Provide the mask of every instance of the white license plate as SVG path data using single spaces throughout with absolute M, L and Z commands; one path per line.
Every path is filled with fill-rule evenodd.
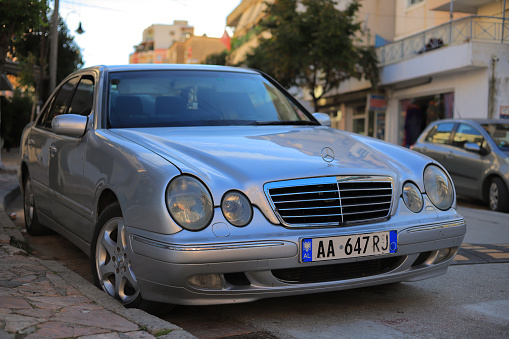
M 351 258 L 379 255 L 393 253 L 397 252 L 397 231 L 385 231 L 383 232 L 353 235 L 319 238 L 305 238 L 301 240 L 301 262 L 309 262 L 338 259 Z

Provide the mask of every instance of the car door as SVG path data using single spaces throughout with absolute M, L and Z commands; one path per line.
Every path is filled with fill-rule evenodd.
M 54 192 L 55 205 L 54 208 L 54 220 L 75 235 L 82 239 L 86 237 L 91 218 L 91 211 L 84 206 L 83 183 L 84 161 L 87 144 L 87 139 L 86 135 L 79 137 L 73 137 L 64 135 L 54 134 L 51 146 L 53 151 L 50 161 L 49 169 L 50 179 L 50 187 Z M 65 114 L 76 114 L 86 116 L 91 115 L 93 105 L 94 91 L 95 86 L 93 77 L 88 75 L 84 75 L 78 81 Z
M 32 185 L 35 202 L 42 219 L 42 224 L 48 224 L 53 221 L 54 194 L 50 186 L 51 177 L 49 173 L 50 160 L 52 155 L 52 149 L 53 133 L 51 129 L 51 121 L 54 116 L 61 114 L 65 111 L 66 107 L 74 86 L 73 82 L 67 82 L 59 88 L 57 92 L 51 97 L 36 121 L 27 138 L 29 173 Z
M 482 174 L 484 166 L 489 161 L 485 155 L 478 152 L 469 151 L 465 149 L 465 144 L 470 143 L 476 143 L 481 149 L 485 144 L 485 140 L 480 130 L 472 125 L 464 123 L 460 123 L 455 130 L 452 137 L 452 143 L 453 149 L 446 154 L 446 168 L 453 179 L 458 194 L 466 196 L 477 197 L 482 184 Z
M 424 142 L 420 143 L 419 147 L 416 147 L 413 149 L 434 159 L 447 168 L 447 154 L 452 150 L 451 141 L 451 137 L 455 124 L 454 122 L 437 123 L 429 132 L 426 136 Z

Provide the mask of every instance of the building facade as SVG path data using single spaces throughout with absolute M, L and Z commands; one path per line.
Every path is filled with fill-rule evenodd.
M 319 111 L 330 114 L 333 127 L 374 137 L 404 146 L 412 144 L 416 133 L 425 127 L 427 123 L 440 118 L 509 118 L 509 33 L 508 4 L 503 0 L 362 0 L 357 19 L 362 23 L 365 33 L 364 42 L 376 47 L 382 80 L 374 90 L 369 81 L 352 79 L 343 83 L 319 101 Z M 256 25 L 263 16 L 264 0 L 243 0 L 228 17 L 227 24 L 235 28 L 234 38 L 243 43 L 232 54 L 234 61 L 241 61 L 247 52 L 257 44 Z M 416 121 L 408 119 L 406 112 L 410 109 L 419 113 Z M 338 9 L 345 5 L 345 1 L 338 1 Z M 418 129 L 409 127 L 417 125 Z
M 504 8 L 505 1 L 481 0 L 464 0 L 460 1 L 440 0 L 383 0 L 385 13 L 379 11 L 382 0 L 363 0 L 359 18 L 367 18 L 365 23 L 371 44 L 376 45 L 382 79 L 375 92 L 369 82 L 353 80 L 341 84 L 338 89 L 322 100 L 320 110 L 330 114 L 335 127 L 378 138 L 404 146 L 410 146 L 424 127 L 432 121 L 444 118 L 509 118 L 509 22 L 506 18 L 508 5 Z M 379 28 L 385 21 L 394 23 L 391 29 Z
M 175 20 L 172 25 L 155 24 L 150 26 L 143 31 L 142 41 L 139 45 L 135 46 L 135 52 L 130 55 L 129 59 L 129 63 L 133 64 L 140 63 L 168 63 L 168 49 L 176 42 L 182 42 L 194 35 L 194 27 L 189 26 L 188 21 L 180 20 Z

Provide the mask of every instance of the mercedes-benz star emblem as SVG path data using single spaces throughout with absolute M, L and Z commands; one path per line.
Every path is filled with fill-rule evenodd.
M 334 155 L 334 151 L 329 147 L 324 147 L 321 152 L 322 159 L 328 164 L 330 165 L 330 163 L 334 160 L 335 156 Z

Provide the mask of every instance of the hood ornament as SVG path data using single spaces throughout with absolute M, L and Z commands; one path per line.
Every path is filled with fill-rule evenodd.
M 321 152 L 322 159 L 326 162 L 328 166 L 333 166 L 330 164 L 335 158 L 334 151 L 329 147 L 324 147 Z

